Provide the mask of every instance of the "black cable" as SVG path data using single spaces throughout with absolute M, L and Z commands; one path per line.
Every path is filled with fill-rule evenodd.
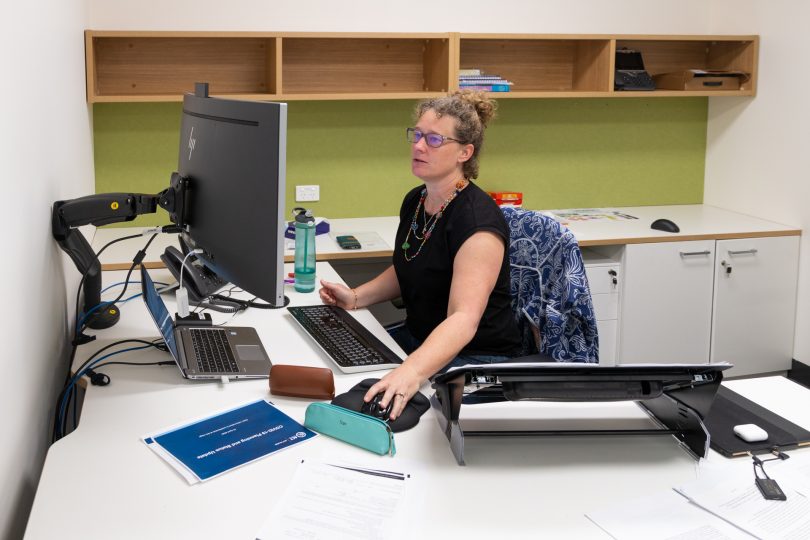
M 764 468 L 764 464 L 771 461 L 785 460 L 791 457 L 782 452 L 775 446 L 771 451 L 776 457 L 768 459 L 761 459 L 752 453 L 749 452 L 753 460 L 753 466 L 755 478 L 759 478 L 757 471 L 757 467 L 758 467 L 766 479 L 770 479 Z
M 145 257 L 146 252 L 151 244 L 158 235 L 159 233 L 155 232 L 149 239 L 144 247 L 138 251 L 127 273 L 122 290 L 119 294 L 110 304 L 116 304 L 124 295 L 126 293 L 131 275 L 137 265 L 141 263 Z
M 79 283 L 77 290 L 74 315 L 75 317 L 73 336 L 71 341 L 72 345 L 71 351 L 65 371 L 65 378 L 63 384 L 63 388 L 67 385 L 71 377 L 71 368 L 73 364 L 79 343 L 78 337 L 81 332 L 78 327 L 80 319 L 80 309 L 79 305 L 84 283 L 92 267 L 84 272 Z M 100 249 L 95 255 L 97 258 L 109 247 L 115 243 L 130 239 L 141 237 L 141 233 L 136 235 L 131 235 L 115 239 L 109 242 Z M 55 415 L 52 430 L 52 441 L 57 440 L 58 426 L 58 420 Z M 62 398 L 61 392 L 54 409 L 58 412 L 59 404 Z
M 54 408 L 54 416 L 53 420 L 51 441 L 55 442 L 58 438 L 61 427 L 59 424 L 59 411 L 62 395 L 70 380 L 71 376 L 71 368 L 79 345 L 74 341 L 68 363 L 66 377 L 63 385 L 63 389 L 57 397 Z M 78 324 L 78 319 L 76 321 Z
M 67 366 L 64 385 L 66 387 L 71 377 L 71 368 L 75 357 L 76 347 L 86 341 L 79 338 L 87 326 L 87 321 L 79 327 L 79 300 L 82 287 L 90 269 L 83 274 L 77 291 L 76 304 L 76 317 L 75 330 L 73 342 L 73 350 L 70 357 L 70 364 Z M 138 259 L 142 260 L 147 249 L 158 233 L 154 233 L 148 241 L 143 249 L 139 251 L 127 274 L 124 286 L 118 297 L 109 304 L 114 304 L 120 300 L 126 291 L 128 285 L 129 279 Z M 116 243 L 125 240 L 141 237 L 143 235 L 131 235 L 112 240 L 102 247 L 96 254 L 97 259 L 107 248 Z M 61 394 L 56 405 L 57 409 L 62 398 Z M 72 392 L 71 397 L 76 394 Z M 68 407 L 70 402 L 69 398 Z
M 90 270 L 89 268 L 82 276 L 77 290 L 75 312 L 76 319 L 75 324 L 76 330 L 73 336 L 78 336 L 82 330 L 78 329 L 78 325 L 80 320 L 79 313 L 80 313 L 79 308 L 80 295 L 83 288 L 83 285 Z M 109 247 L 114 244 L 125 240 L 142 237 L 141 233 L 136 235 L 131 235 L 115 239 L 104 245 L 94 256 L 98 259 L 103 252 Z M 69 376 L 70 366 L 68 366 L 68 380 Z
M 220 301 L 200 302 L 195 304 L 195 314 L 206 310 L 210 310 L 225 313 L 236 313 L 247 309 L 247 306 L 230 300 L 218 300 Z M 198 307 L 200 311 L 197 311 Z
M 54 422 L 55 426 L 59 422 L 59 430 L 54 432 L 54 442 L 66 434 L 67 428 L 67 414 L 61 417 L 61 423 L 59 421 L 60 405 L 65 393 L 69 389 L 71 393 L 66 403 L 65 408 L 67 410 L 73 400 L 74 406 L 74 412 L 77 403 L 76 386 L 67 387 L 71 378 L 71 373 L 69 370 L 67 380 L 57 398 L 55 410 L 55 418 Z M 78 373 L 90 362 L 101 353 L 119 344 L 127 342 L 128 341 L 117 342 L 110 344 L 95 352 L 75 373 Z M 74 415 L 74 423 L 76 418 Z
M 138 343 L 152 346 L 160 350 L 167 350 L 160 343 L 138 339 L 122 340 L 109 344 L 95 352 L 74 372 L 79 373 L 96 358 L 107 350 L 119 345 L 129 343 Z M 67 422 L 68 414 L 63 415 L 60 423 L 59 413 L 61 401 L 63 400 L 68 389 L 68 384 L 71 377 L 69 376 L 68 380 L 59 394 L 57 398 L 55 412 L 54 425 L 58 427 L 58 431 L 55 429 L 53 441 L 57 440 L 67 432 Z M 76 384 L 69 388 L 71 392 L 65 405 L 65 411 L 69 408 L 72 400 L 75 408 L 76 404 Z
M 223 296 L 224 295 L 216 294 L 211 296 L 213 298 L 238 303 L 245 306 L 245 308 L 252 307 L 262 309 L 280 309 L 289 305 L 290 299 L 285 294 L 283 303 L 281 306 L 277 306 L 267 303 L 258 303 L 254 301 L 256 299 L 245 301 Z

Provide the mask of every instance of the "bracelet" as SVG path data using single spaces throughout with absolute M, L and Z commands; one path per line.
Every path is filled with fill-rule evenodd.
M 350 290 L 353 292 L 354 296 L 354 307 L 351 309 L 355 311 L 356 311 L 358 306 L 358 298 L 356 290 L 353 288 Z

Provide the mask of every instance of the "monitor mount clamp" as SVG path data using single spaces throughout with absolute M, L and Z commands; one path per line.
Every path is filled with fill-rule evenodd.
M 115 193 L 98 194 L 62 201 L 56 201 L 52 208 L 52 233 L 60 248 L 68 254 L 83 277 L 84 304 L 83 313 L 101 304 L 101 265 L 97 256 L 84 236 L 77 228 L 86 225 L 100 226 L 114 223 L 130 221 L 139 215 L 155 213 L 158 206 L 167 211 L 171 222 L 176 225 L 169 230 L 182 230 L 186 223 L 186 200 L 188 189 L 188 179 L 175 172 L 171 178 L 170 187 L 157 194 Z M 90 328 L 101 329 L 113 326 L 119 319 L 119 311 L 113 303 L 98 308 L 87 317 L 86 325 Z

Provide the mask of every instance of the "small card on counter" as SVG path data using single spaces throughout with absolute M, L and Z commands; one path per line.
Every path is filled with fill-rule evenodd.
M 191 484 L 210 479 L 238 467 L 313 438 L 318 435 L 282 412 L 266 400 L 258 400 L 199 420 L 143 437 L 148 447 L 165 460 Z

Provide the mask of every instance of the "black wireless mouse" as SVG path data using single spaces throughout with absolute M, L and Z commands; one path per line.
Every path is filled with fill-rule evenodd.
M 680 232 L 679 227 L 672 221 L 668 219 L 664 218 L 660 218 L 655 220 L 651 225 L 652 229 L 663 231 L 665 232 L 676 233 Z
M 382 399 L 385 393 L 381 392 L 376 395 L 368 402 L 363 404 L 360 410 L 361 413 L 380 419 L 384 421 L 388 421 L 391 410 L 393 406 L 394 401 L 392 398 L 387 407 L 383 408 L 381 404 Z

